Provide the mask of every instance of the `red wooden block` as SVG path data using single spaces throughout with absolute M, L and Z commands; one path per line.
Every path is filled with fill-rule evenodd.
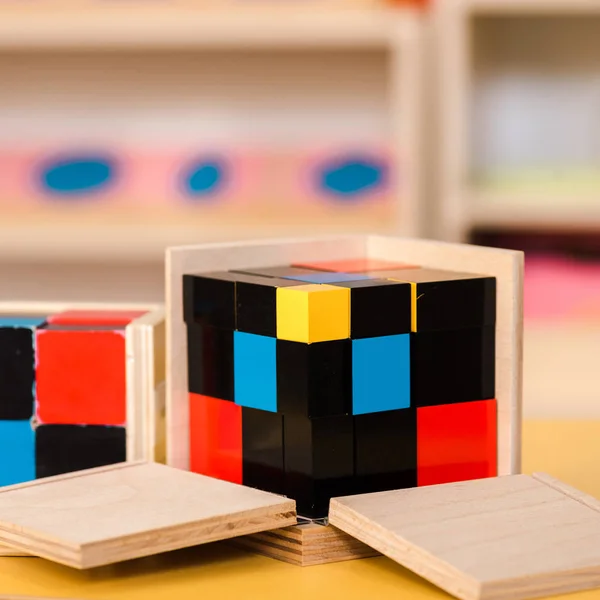
M 67 310 L 51 316 L 46 321 L 53 325 L 65 325 L 116 326 L 126 326 L 132 321 L 144 315 L 148 311 L 111 311 L 89 310 Z
M 242 450 L 242 407 L 231 402 L 197 394 L 189 393 L 190 409 L 190 471 L 234 483 L 242 484 L 243 471 Z
M 362 259 L 348 259 L 333 261 L 322 261 L 293 264 L 294 267 L 325 271 L 349 273 L 361 273 L 384 270 L 391 270 L 407 268 L 414 268 L 414 266 L 402 263 L 397 263 L 383 260 L 364 258 Z
M 123 425 L 126 421 L 126 355 L 124 330 L 97 330 L 39 329 L 36 333 L 36 391 L 37 401 L 36 416 L 40 422 L 48 424 Z
M 497 475 L 497 402 L 493 400 L 488 400 L 417 408 L 417 484 L 421 486 L 492 477 Z

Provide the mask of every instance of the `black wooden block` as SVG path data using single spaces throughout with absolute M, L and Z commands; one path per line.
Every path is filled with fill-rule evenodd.
M 281 278 L 291 276 L 297 276 L 315 273 L 315 270 L 311 269 L 282 265 L 284 266 L 248 268 L 231 270 L 231 272 L 246 275 L 250 275 L 273 278 Z M 297 281 L 295 285 L 299 285 Z
M 276 337 L 277 323 L 276 300 L 277 288 L 297 286 L 300 282 L 273 277 L 263 277 L 239 274 L 236 283 L 236 330 L 243 332 L 272 337 Z
M 377 279 L 357 281 L 336 283 L 332 285 L 350 288 L 350 322 L 351 338 L 355 339 L 386 336 L 408 333 L 411 331 L 411 284 Z
M 125 428 L 118 427 L 60 425 L 39 425 L 36 429 L 36 478 L 42 478 L 92 468 L 125 462 L 126 458 L 126 435 Z
M 417 407 L 439 405 L 469 401 L 491 399 L 495 397 L 495 326 L 459 330 L 418 332 L 411 335 L 411 407 Z
M 243 468 L 243 484 L 252 487 L 278 494 L 284 494 L 284 458 L 283 435 L 283 417 L 279 414 L 246 407 L 242 407 L 242 446 Z
M 0 327 L 0 420 L 26 420 L 32 417 L 34 409 L 35 355 L 34 344 L 34 332 L 32 328 L 18 327 Z
M 283 414 L 300 415 L 312 418 L 350 414 L 352 406 L 352 375 L 351 340 L 332 341 L 309 344 L 281 340 L 277 340 L 277 385 L 278 407 Z
M 415 408 L 406 409 L 359 415 L 354 417 L 355 435 L 355 468 L 357 493 L 369 493 L 417 486 L 417 413 Z
M 189 323 L 196 323 L 231 330 L 235 329 L 235 275 L 227 272 L 220 273 L 190 274 L 183 275 L 183 304 L 184 322 Z
M 452 330 L 495 325 L 496 319 L 496 279 L 492 277 L 429 269 L 409 269 L 399 272 L 398 279 L 416 284 L 416 331 Z
M 197 394 L 230 401 L 234 401 L 234 335 L 233 330 L 226 330 L 194 323 L 187 323 L 188 374 L 188 391 Z
M 352 416 L 329 417 L 310 419 L 303 416 L 291 415 L 284 417 L 284 453 L 285 475 L 285 495 L 296 500 L 298 514 L 310 518 L 322 518 L 327 516 L 331 497 L 348 495 L 352 493 L 354 482 L 354 428 Z

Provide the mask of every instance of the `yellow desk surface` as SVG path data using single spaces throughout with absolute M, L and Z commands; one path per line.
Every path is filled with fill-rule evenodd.
M 36 558 L 0 558 L 0 595 L 33 595 L 58 598 L 144 600 L 162 599 L 175 600 L 245 600 L 249 599 L 272 600 L 331 600 L 408 599 L 413 600 L 445 598 L 449 596 L 386 558 L 364 559 L 329 565 L 301 568 L 234 549 L 221 542 L 86 572 L 80 572 Z M 600 498 L 600 422 L 526 422 L 524 428 L 524 472 L 543 471 Z M 600 600 L 600 590 L 571 594 L 563 597 Z

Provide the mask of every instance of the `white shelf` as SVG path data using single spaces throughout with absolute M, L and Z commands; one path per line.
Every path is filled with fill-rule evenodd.
M 497 227 L 514 229 L 559 230 L 600 230 L 600 193 L 595 197 L 595 207 L 587 198 L 582 202 L 580 197 L 574 196 L 571 204 L 568 197 L 557 197 L 550 194 L 544 197 L 545 204 L 533 205 L 530 196 L 521 196 L 510 193 L 506 194 L 504 198 L 498 194 L 479 192 L 470 195 L 471 201 L 465 219 L 474 227 Z
M 192 48 L 199 49 L 288 48 L 386 48 L 396 40 L 399 35 L 415 35 L 417 30 L 418 14 L 414 11 L 380 7 L 353 7 L 347 8 L 308 6 L 302 7 L 239 7 L 226 9 L 198 8 L 174 5 L 168 7 L 136 6 L 96 6 L 62 9 L 40 6 L 26 8 L 0 7 L 0 50 L 17 49 L 29 50 L 54 49 Z
M 506 159 L 508 131 L 520 131 L 517 126 L 511 129 L 498 119 L 490 127 L 492 110 L 506 116 L 506 105 L 523 89 L 517 86 L 515 96 L 503 95 L 515 78 L 525 80 L 529 86 L 534 86 L 538 72 L 542 83 L 557 80 L 560 90 L 570 90 L 564 102 L 563 117 L 586 103 L 568 105 L 569 98 L 577 96 L 577 88 L 570 84 L 568 77 L 584 79 L 586 73 L 596 78 L 597 33 L 600 0 L 454 0 L 436 3 L 437 52 L 440 88 L 437 92 L 442 131 L 440 149 L 440 216 L 438 226 L 438 237 L 451 241 L 465 241 L 473 227 L 508 227 L 518 229 L 600 230 L 600 191 L 585 189 L 575 181 L 571 190 L 563 181 L 554 188 L 548 183 L 549 194 L 542 191 L 524 192 L 507 186 L 501 191 L 481 190 L 466 182 L 472 174 L 482 168 L 474 158 L 490 160 Z M 526 131 L 523 136 L 524 148 L 519 148 L 512 135 L 510 163 L 520 156 L 523 163 L 531 162 L 529 142 L 533 137 Z M 564 121 L 558 121 L 553 140 L 560 151 L 570 147 L 570 138 L 562 141 L 560 133 L 565 131 Z M 566 151 L 555 154 L 567 163 L 579 160 Z M 580 132 L 583 118 L 573 123 L 572 131 Z M 484 136 L 499 141 L 496 145 L 482 144 Z M 476 104 L 483 90 L 486 95 L 484 104 Z M 520 105 L 511 104 L 513 116 L 518 113 Z M 545 86 L 539 94 L 554 97 Z M 524 96 L 523 106 L 527 106 L 530 96 Z M 546 145 L 543 150 L 552 148 L 541 138 Z
M 454 0 L 445 4 L 454 4 L 451 9 L 463 10 L 466 6 L 471 13 L 479 15 L 484 14 L 500 14 L 504 15 L 513 14 L 534 14 L 538 15 L 590 13 L 600 13 L 600 3 L 596 0 Z
M 358 227 L 344 228 L 286 224 L 278 227 L 270 226 L 189 227 L 177 226 L 104 226 L 62 227 L 24 226 L 0 227 L 0 264 L 4 262 L 42 263 L 63 262 L 70 264 L 87 263 L 156 263 L 164 260 L 165 251 L 169 246 L 189 245 L 201 243 L 238 241 L 282 237 L 305 237 L 309 235 L 362 234 L 373 233 Z

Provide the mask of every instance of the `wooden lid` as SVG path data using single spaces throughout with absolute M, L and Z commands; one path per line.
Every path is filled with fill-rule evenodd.
M 544 596 L 600 586 L 600 502 L 544 474 L 518 475 L 334 499 L 331 503 L 330 523 L 455 596 L 464 600 L 505 599 L 515 600 Z
M 80 569 L 95 567 L 205 543 L 296 524 L 295 502 L 273 494 L 153 463 L 124 463 L 35 481 L 0 489 L 0 542 L 25 552 Z

